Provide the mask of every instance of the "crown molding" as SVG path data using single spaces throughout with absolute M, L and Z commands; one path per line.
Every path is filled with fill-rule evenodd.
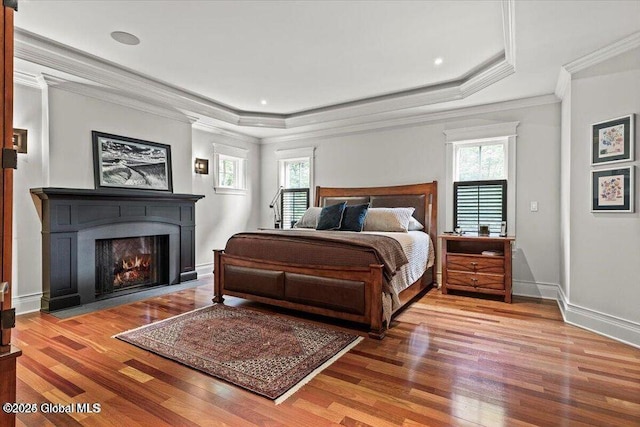
M 563 67 L 561 67 L 559 73 L 559 74 L 554 93 L 560 100 L 564 100 L 565 95 L 571 81 L 571 74 Z
M 132 98 L 143 98 L 179 109 L 236 124 L 239 119 L 239 115 L 227 107 L 202 97 L 134 72 L 107 61 L 16 27 L 15 31 L 14 52 L 15 57 L 30 62 L 47 67 L 109 87 L 125 92 Z
M 332 107 L 318 111 L 307 113 L 294 114 L 286 119 L 286 128 L 290 129 L 303 126 L 367 116 L 403 109 L 423 106 L 443 102 L 457 100 L 463 98 L 458 85 L 453 87 L 433 88 L 429 91 L 423 90 L 416 90 L 404 92 L 402 95 L 397 94 L 379 97 L 343 105 L 339 107 Z
M 640 47 L 640 32 L 636 32 L 620 40 L 575 60 L 563 66 L 570 74 L 573 74 L 605 61 L 611 58 L 626 52 L 635 48 Z
M 505 48 L 500 61 L 479 68 L 455 81 L 342 103 L 322 108 L 311 109 L 287 114 L 259 113 L 240 110 L 168 84 L 70 47 L 19 28 L 15 29 L 14 53 L 17 58 L 66 73 L 124 93 L 128 99 L 135 99 L 147 105 L 154 103 L 165 110 L 169 105 L 174 109 L 240 126 L 246 126 L 285 129 L 372 115 L 465 98 L 510 75 L 515 72 L 515 27 L 514 0 L 502 0 L 503 31 Z
M 160 107 L 152 103 L 146 102 L 136 98 L 126 96 L 120 93 L 114 92 L 110 89 L 71 81 L 43 73 L 37 81 L 41 82 L 39 87 L 49 87 L 105 101 L 130 108 L 185 123 L 193 124 L 198 118 L 175 110 L 170 107 Z
M 232 131 L 226 129 L 220 128 L 216 126 L 205 123 L 200 120 L 192 124 L 192 128 L 198 130 L 214 134 L 220 136 L 231 138 L 236 140 L 254 144 L 260 144 L 260 139 L 255 137 Z
M 262 144 L 269 144 L 341 136 L 370 132 L 376 130 L 416 126 L 432 122 L 488 113 L 532 107 L 543 105 L 558 103 L 559 99 L 553 94 L 544 95 L 476 106 L 445 110 L 398 118 L 382 119 L 372 122 L 348 125 L 337 128 L 324 129 L 261 139 Z
M 555 91 L 556 96 L 562 100 L 570 83 L 573 74 L 581 71 L 603 62 L 618 55 L 622 54 L 633 49 L 640 47 L 640 32 L 636 32 L 626 37 L 599 49 L 562 66 L 559 73 Z
M 459 86 L 460 94 L 460 98 L 465 98 L 515 73 L 515 66 L 504 59 L 498 63 L 473 75 Z
M 253 115 L 245 115 L 241 116 L 237 124 L 240 126 L 248 126 L 257 127 L 276 128 L 284 129 L 288 127 L 287 126 L 285 118 L 281 117 L 272 116 L 268 115 L 255 114 Z
M 505 60 L 515 68 L 516 60 L 516 43 L 515 36 L 516 32 L 515 27 L 515 0 L 502 0 L 502 7 L 503 29 L 503 34 L 505 46 Z
M 13 76 L 13 80 L 15 84 L 19 84 L 25 86 L 39 89 L 43 89 L 42 88 L 36 76 L 26 73 L 20 71 L 14 70 Z

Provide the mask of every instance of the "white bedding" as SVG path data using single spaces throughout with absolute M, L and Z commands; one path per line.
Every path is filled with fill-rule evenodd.
M 364 232 L 362 233 L 382 235 L 390 237 L 396 240 L 400 243 L 405 254 L 409 262 L 400 268 L 389 284 L 390 286 L 390 295 L 383 294 L 383 311 L 388 324 L 389 324 L 391 315 L 400 305 L 398 297 L 399 293 L 417 281 L 425 272 L 429 268 L 434 264 L 435 258 L 435 254 L 430 236 L 426 233 L 421 231 L 411 231 L 407 232 Z

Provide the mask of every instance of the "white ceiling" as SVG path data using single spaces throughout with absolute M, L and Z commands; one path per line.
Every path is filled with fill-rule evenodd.
M 391 115 L 407 115 L 553 93 L 561 66 L 640 30 L 640 1 L 422 1 L 315 1 L 229 1 L 21 1 L 15 21 L 17 27 L 104 59 L 125 68 L 241 112 L 275 113 L 282 116 L 298 114 L 319 108 L 329 109 L 338 104 L 461 80 L 504 56 L 511 35 L 515 38 L 514 60 L 515 72 L 481 90 L 458 100 L 405 107 L 400 111 L 386 111 Z M 292 129 L 271 129 L 241 126 L 211 119 L 210 123 L 260 137 L 291 133 Z M 121 45 L 108 36 L 113 31 L 129 31 L 142 39 L 138 46 Z M 504 5 L 514 7 L 512 34 L 504 28 Z M 15 69 L 36 74 L 43 64 L 31 64 L 18 60 Z M 445 59 L 441 66 L 434 66 L 436 56 Z

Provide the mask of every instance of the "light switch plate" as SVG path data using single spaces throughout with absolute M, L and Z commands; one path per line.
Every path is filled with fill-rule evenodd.
M 537 212 L 538 210 L 538 202 L 536 201 L 531 201 L 530 204 L 530 211 L 533 212 Z

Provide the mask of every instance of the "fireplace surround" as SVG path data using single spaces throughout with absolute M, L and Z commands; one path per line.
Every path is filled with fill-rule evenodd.
M 30 189 L 42 223 L 42 253 L 43 273 L 41 310 L 48 312 L 92 302 L 98 298 L 119 295 L 115 292 L 97 296 L 98 280 L 102 273 L 97 269 L 96 256 L 100 257 L 100 242 L 104 240 L 136 238 L 155 236 L 166 242 L 160 270 L 154 282 L 144 283 L 148 285 L 171 285 L 197 278 L 195 267 L 195 202 L 205 196 L 151 191 L 108 189 L 92 190 L 49 187 Z

